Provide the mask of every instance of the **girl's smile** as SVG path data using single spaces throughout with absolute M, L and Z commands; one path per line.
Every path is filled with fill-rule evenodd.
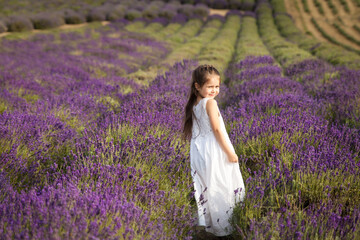
M 219 94 L 220 88 L 220 78 L 218 75 L 214 74 L 210 75 L 209 76 L 208 81 L 201 87 L 196 83 L 195 82 L 195 86 L 199 94 L 197 100 L 198 103 L 202 98 L 214 98 Z

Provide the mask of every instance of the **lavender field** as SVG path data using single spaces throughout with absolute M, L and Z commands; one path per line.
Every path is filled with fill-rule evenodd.
M 235 207 L 231 220 L 235 230 L 230 239 L 360 239 L 360 54 L 329 42 L 322 42 L 297 30 L 288 13 L 284 12 L 284 0 L 238 0 L 240 8 L 233 7 L 225 16 L 211 15 L 205 0 L 196 6 L 187 1 L 155 2 L 157 16 L 149 17 L 149 3 L 139 1 L 136 9 L 141 16 L 130 19 L 124 15 L 110 21 L 96 21 L 76 27 L 10 33 L 0 37 L 0 239 L 208 239 L 196 230 L 196 205 L 190 172 L 189 143 L 182 139 L 182 120 L 190 86 L 191 71 L 200 63 L 212 64 L 222 72 L 221 92 L 217 99 L 231 140 L 239 157 L 239 164 L 247 189 L 245 201 Z M 230 1 L 217 1 L 225 6 L 229 8 Z

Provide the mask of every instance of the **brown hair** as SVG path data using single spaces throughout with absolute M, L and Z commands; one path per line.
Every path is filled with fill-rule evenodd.
M 185 108 L 185 112 L 183 130 L 183 138 L 186 139 L 190 139 L 192 135 L 193 117 L 195 117 L 193 113 L 193 107 L 196 101 L 197 97 L 199 93 L 195 87 L 195 83 L 196 83 L 201 87 L 209 80 L 208 76 L 214 74 L 220 76 L 220 74 L 216 68 L 214 66 L 205 64 L 206 65 L 201 65 L 194 69 L 192 73 L 192 79 L 190 93 L 188 101 Z

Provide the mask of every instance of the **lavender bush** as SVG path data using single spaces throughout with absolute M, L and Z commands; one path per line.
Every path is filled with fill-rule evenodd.
M 234 9 L 240 9 L 242 5 L 242 1 L 240 0 L 229 0 L 229 8 Z
M 185 15 L 189 18 L 193 17 L 194 13 L 194 8 L 192 4 L 185 4 L 181 5 L 178 9 L 178 13 L 184 14 Z
M 62 25 L 66 23 L 65 22 L 63 18 L 59 14 L 53 13 L 45 13 L 43 14 L 39 14 L 32 17 L 31 20 L 35 29 L 44 29 L 57 27 Z
M 126 11 L 126 7 L 123 5 L 119 4 L 114 6 L 108 11 L 108 12 L 106 16 L 106 20 L 111 21 L 115 21 L 119 19 L 123 19 L 125 15 Z
M 174 18 L 174 17 L 177 13 L 177 8 L 172 5 L 169 4 L 167 5 L 163 8 L 159 10 L 158 15 L 159 17 L 163 17 L 168 19 L 170 20 Z
M 194 10 L 194 14 L 197 16 L 207 17 L 209 14 L 209 10 L 207 6 L 203 4 L 196 4 Z
M 88 46 L 84 40 L 90 37 L 77 34 L 61 35 L 65 44 L 53 45 L 54 37 L 43 35 L 28 41 L 3 41 L 2 47 L 11 51 L 2 51 L 2 89 L 1 102 L 6 106 L 1 115 L 1 206 L 1 238 L 61 238 L 76 239 L 84 237 L 94 238 L 131 239 L 141 236 L 148 238 L 189 238 L 194 221 L 190 205 L 191 185 L 187 146 L 180 139 L 181 120 L 177 116 L 182 109 L 187 92 L 183 86 L 187 82 L 193 63 L 178 64 L 164 77 L 158 77 L 147 90 L 132 82 L 115 76 L 116 72 L 106 71 L 108 76 L 97 77 L 96 72 L 84 71 L 79 63 L 88 58 L 84 66 L 98 66 L 90 55 L 80 60 L 79 55 L 72 56 L 68 43 L 81 40 L 82 53 L 92 53 L 97 46 L 90 38 Z M 105 38 L 111 30 L 101 32 L 105 46 L 120 46 L 118 39 Z M 10 56 L 16 59 L 17 67 L 13 68 L 7 60 Z M 122 52 L 128 50 L 130 55 L 136 46 L 124 45 Z M 110 52 L 101 51 L 98 60 L 105 59 Z M 166 97 L 166 101 L 159 99 L 157 93 L 166 96 L 172 93 L 172 97 Z M 14 51 L 21 45 L 24 51 Z M 38 56 L 38 60 L 25 56 Z M 149 114 L 139 116 L 138 111 Z M 174 89 L 175 78 L 179 85 Z M 27 74 L 26 80 L 19 76 Z M 146 44 L 154 48 L 147 39 Z M 130 86 L 130 93 L 124 91 Z
M 352 129 L 339 125 L 332 125 L 325 119 L 326 115 L 323 110 L 323 106 L 327 101 L 319 101 L 308 94 L 307 87 L 288 78 L 281 77 L 281 70 L 277 67 L 270 67 L 275 62 L 270 58 L 259 57 L 245 59 L 232 68 L 241 70 L 240 74 L 230 76 L 232 87 L 228 107 L 226 108 L 227 116 L 231 120 L 229 126 L 232 138 L 235 143 L 235 147 L 242 160 L 241 167 L 247 178 L 247 186 L 249 190 L 245 202 L 236 209 L 233 220 L 239 236 L 247 238 L 313 238 L 317 236 L 323 238 L 353 238 L 359 235 L 358 225 L 359 209 L 358 180 L 352 181 L 359 176 L 359 157 L 360 143 L 358 137 L 358 130 Z M 267 64 L 266 68 L 261 66 Z
M 32 23 L 29 18 L 20 16 L 11 16 L 13 17 L 9 17 L 6 21 L 7 27 L 9 32 L 20 32 L 24 31 L 31 30 L 34 28 Z
M 98 8 L 91 9 L 87 15 L 86 18 L 88 22 L 97 21 L 105 21 L 109 10 L 108 7 L 96 7 Z
M 66 9 L 65 11 L 64 9 L 64 19 L 66 24 L 78 24 L 86 22 L 86 17 L 80 13 L 74 11 L 70 9 Z
M 137 18 L 140 18 L 142 15 L 140 11 L 133 9 L 131 9 L 127 11 L 125 15 L 125 18 L 129 20 L 133 20 Z

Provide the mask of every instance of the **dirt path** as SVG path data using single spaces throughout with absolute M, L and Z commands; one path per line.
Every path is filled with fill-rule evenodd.
M 332 0 L 334 4 L 338 10 L 338 14 L 334 16 L 327 3 L 323 1 L 319 1 L 324 11 L 324 15 L 321 15 L 318 10 L 313 1 L 314 0 L 306 0 L 311 14 L 305 12 L 304 7 L 301 0 L 285 0 L 285 6 L 288 12 L 292 15 L 296 25 L 299 29 L 305 33 L 307 31 L 311 33 L 315 38 L 321 41 L 329 42 L 316 28 L 311 21 L 312 16 L 322 29 L 329 35 L 333 37 L 338 41 L 354 48 L 360 50 L 360 46 L 353 42 L 349 40 L 339 32 L 332 24 L 336 22 L 338 24 L 350 35 L 356 39 L 360 39 L 360 34 L 354 29 L 352 27 L 360 18 L 360 9 L 352 3 L 348 6 L 355 9 L 354 15 L 345 12 L 345 11 L 339 0 Z M 342 19 L 343 23 L 338 20 L 338 16 Z
M 286 5 L 287 11 L 288 12 L 290 12 L 290 9 L 288 8 L 287 7 L 291 5 L 289 4 L 294 1 L 295 3 L 293 4 L 297 4 L 299 8 L 299 14 L 300 18 L 296 18 L 296 16 L 294 16 L 295 24 L 297 25 L 300 24 L 295 22 L 301 22 L 301 18 L 302 18 L 306 27 L 303 29 L 305 30 L 304 33 L 306 33 L 306 29 L 317 39 L 324 42 L 330 42 L 322 36 L 313 25 L 311 22 L 311 16 L 305 13 L 304 7 L 303 6 L 301 0 L 285 0 L 285 7 Z
M 341 22 L 338 20 L 334 21 L 339 24 L 348 34 L 352 36 L 356 39 L 360 41 L 360 33 L 358 32 L 352 27 L 357 20 L 355 19 L 357 19 L 355 14 L 359 12 L 360 10 L 360 9 L 353 5 L 352 4 L 353 10 L 354 12 L 354 10 L 356 11 L 352 14 L 347 13 L 344 8 L 339 1 L 340 0 L 333 0 L 334 5 L 335 5 L 338 10 L 338 16 L 341 18 L 342 22 Z M 350 11 L 350 13 L 352 8 L 351 8 L 349 4 Z
M 319 26 L 329 35 L 331 36 L 338 41 L 344 44 L 352 47 L 356 49 L 360 50 L 360 46 L 352 42 L 346 38 L 341 34 L 333 27 L 331 23 L 330 24 L 326 18 L 324 21 L 324 16 L 320 15 L 315 6 L 313 0 L 307 0 L 308 6 L 309 6 L 310 14 L 316 21 Z
M 321 1 L 319 0 L 319 4 L 320 3 L 322 7 L 324 12 L 324 16 L 329 20 L 332 22 L 333 22 L 336 17 L 337 16 L 334 16 L 330 8 L 329 9 L 329 5 L 324 1 Z M 335 1 L 333 0 L 332 0 L 333 2 Z
M 59 27 L 59 29 L 74 29 L 85 26 L 88 24 L 86 23 L 83 23 L 79 24 L 66 24 Z
M 229 10 L 227 9 L 211 9 L 210 7 L 210 10 L 209 15 L 213 15 L 217 14 L 223 16 L 225 16 Z
M 351 15 L 355 15 L 358 14 L 358 15 L 360 14 L 359 11 L 358 7 L 356 6 L 352 0 L 346 0 L 347 4 L 349 7 Z
M 1 38 L 11 33 L 7 32 L 3 32 L 5 33 L 0 33 L 0 38 Z
M 338 0 L 333 0 L 333 2 L 338 11 L 338 16 L 341 18 L 343 23 L 347 26 L 352 26 L 354 23 L 355 22 L 352 15 L 346 12 L 344 8 Z

